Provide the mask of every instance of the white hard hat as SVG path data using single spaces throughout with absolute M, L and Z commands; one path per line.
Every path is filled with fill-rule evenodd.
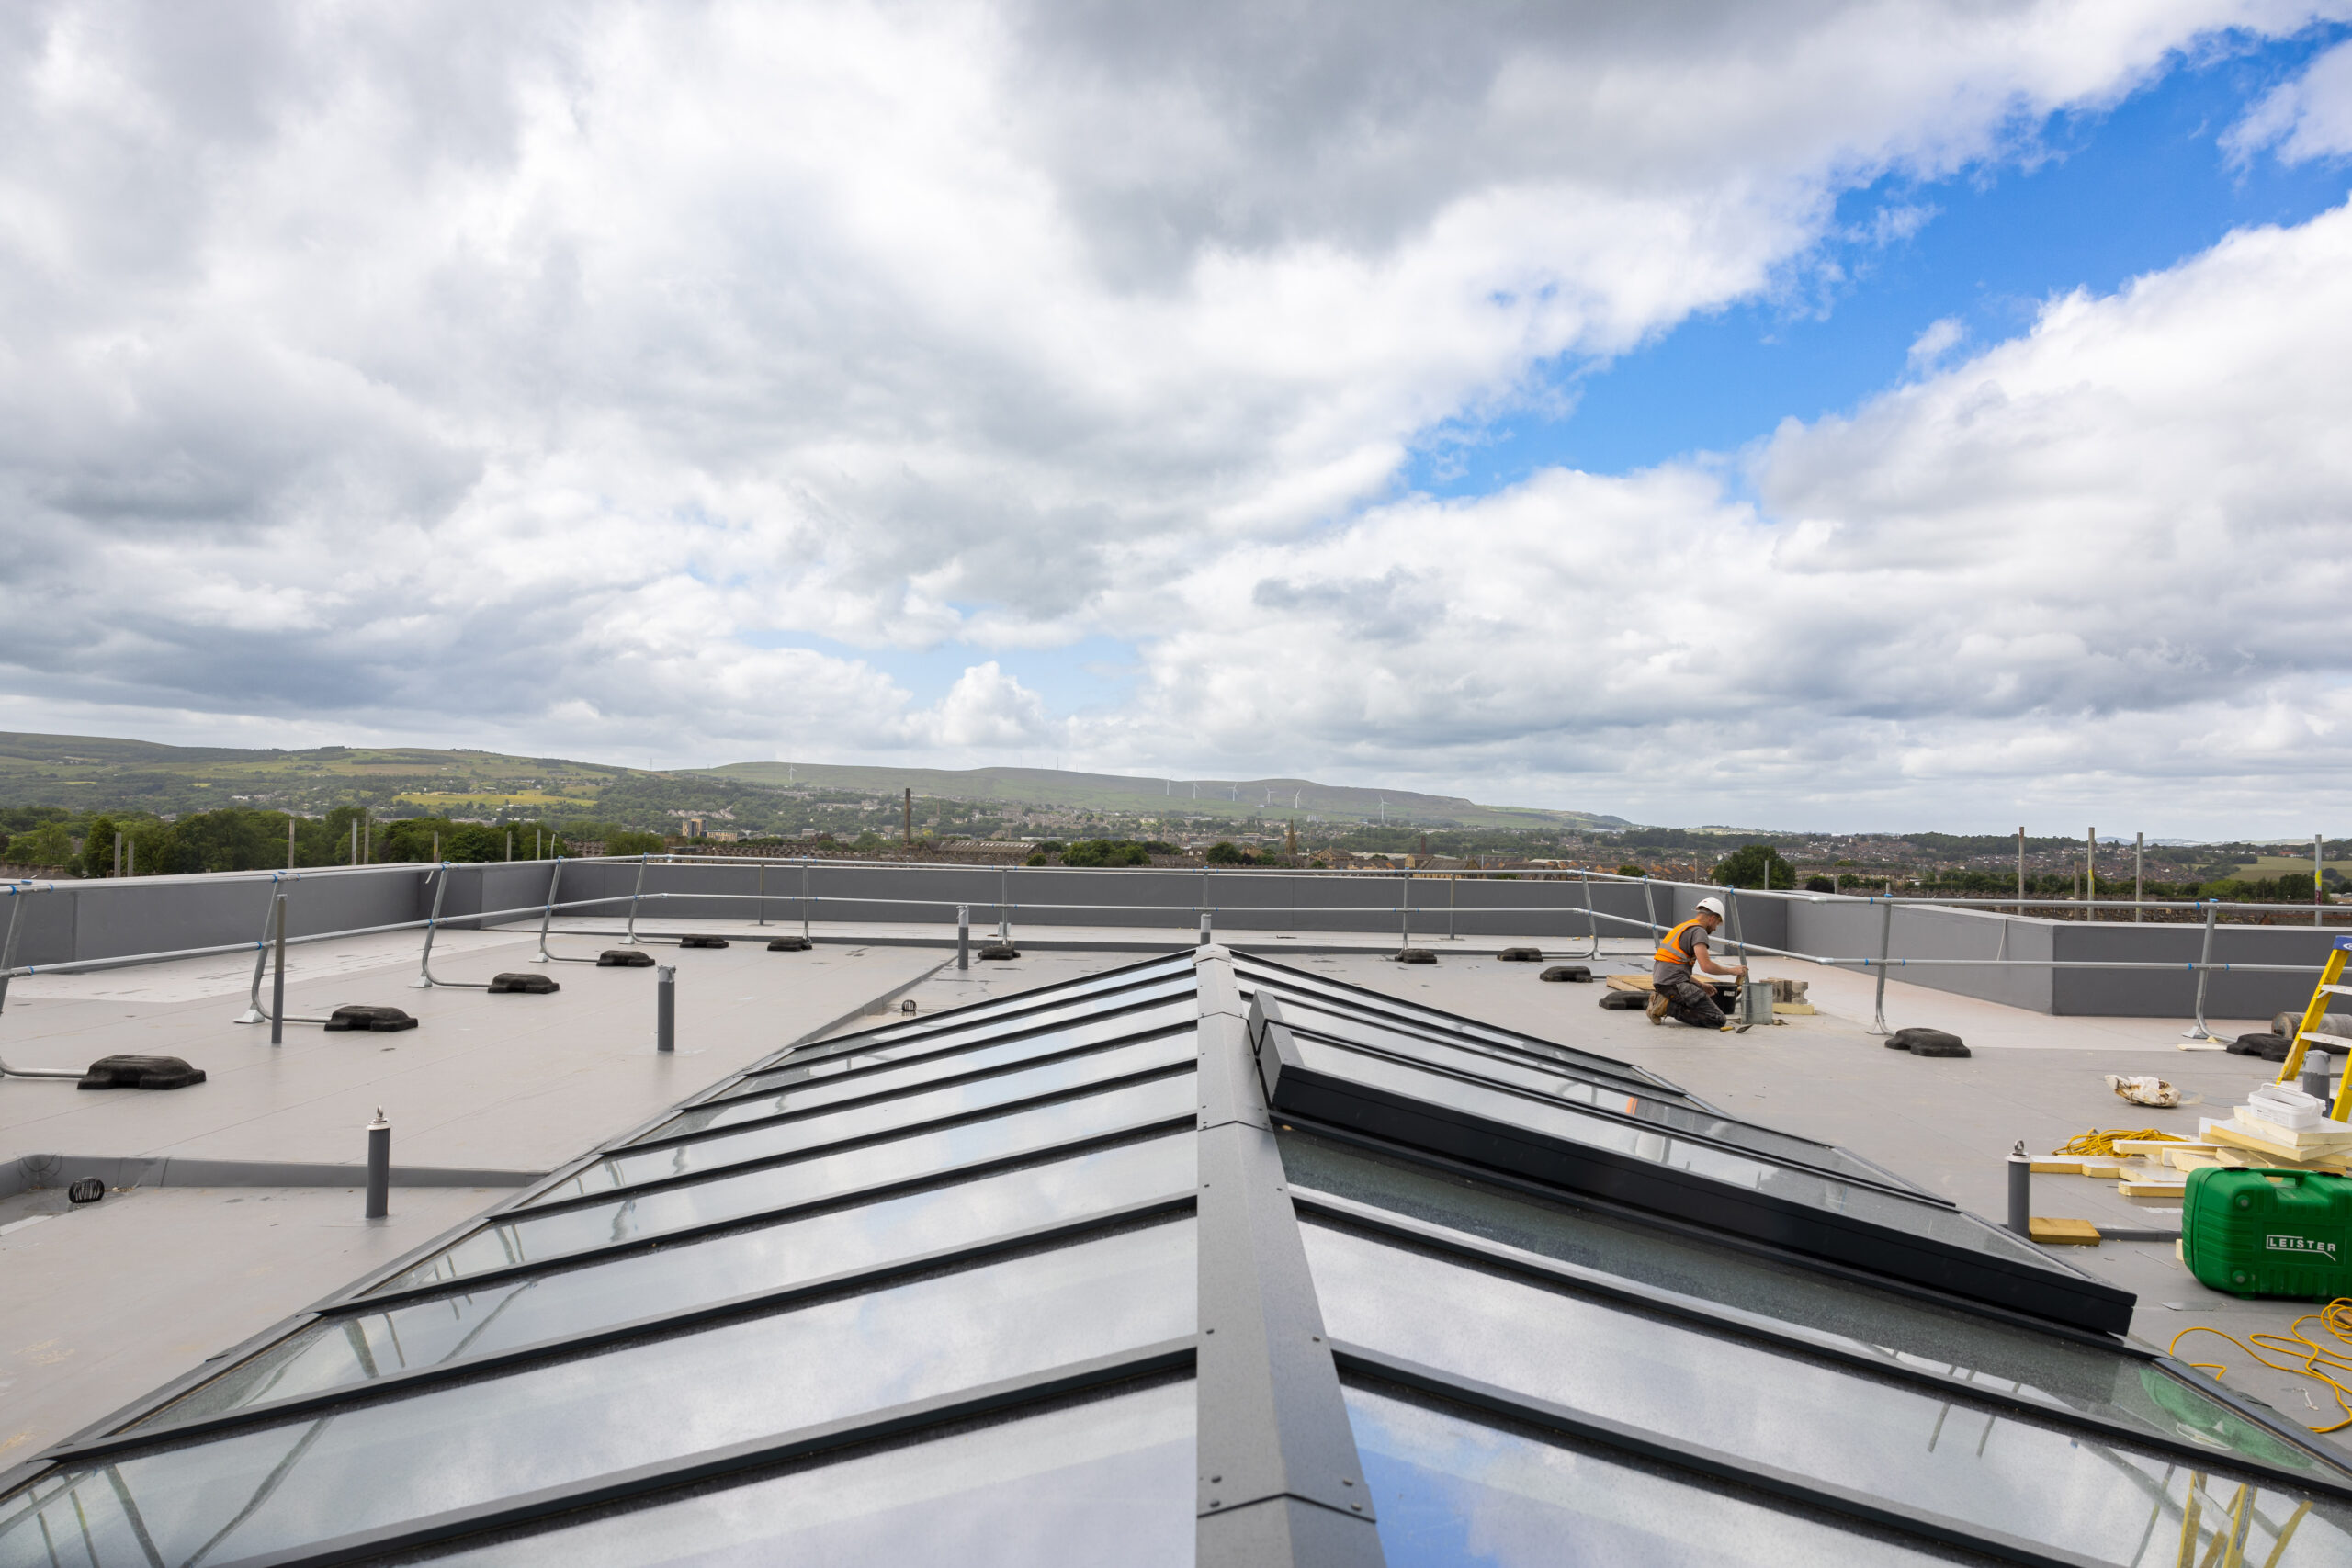
M 1721 919 L 1725 917 L 1724 905 L 1716 897 L 1709 897 L 1699 901 L 1696 906 L 1697 911 L 1711 913 Z

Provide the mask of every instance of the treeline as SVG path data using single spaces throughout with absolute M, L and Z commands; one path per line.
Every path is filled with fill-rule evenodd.
M 601 832 L 604 825 L 590 823 L 560 829 L 542 820 L 492 826 L 429 817 L 375 821 L 363 807 L 340 807 L 317 818 L 234 807 L 193 814 L 167 822 L 154 816 L 104 813 L 78 819 L 56 808 L 23 807 L 0 812 L 0 859 L 24 865 L 58 868 L 89 878 L 125 873 L 151 875 L 277 869 L 440 860 L 478 863 L 570 852 L 581 825 Z M 613 838 L 650 840 L 646 848 L 660 849 L 659 837 L 613 829 Z M 636 852 L 605 839 L 607 852 Z

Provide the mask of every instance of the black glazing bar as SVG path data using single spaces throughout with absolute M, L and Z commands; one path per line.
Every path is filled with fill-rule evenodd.
M 1184 970 L 1173 966 L 1176 955 L 1161 954 L 1130 966 L 1134 977 L 1125 985 L 1103 987 L 1097 982 L 1125 971 L 1109 971 L 1020 993 L 1012 998 L 980 1002 L 938 1013 L 919 1021 L 883 1024 L 854 1033 L 796 1046 L 743 1071 L 747 1077 L 875 1045 L 923 1039 L 964 1026 L 1020 1020 L 1039 1011 L 1102 997 L 1111 997 L 1136 987 L 1171 983 L 1184 978 Z M 1145 973 L 1159 967 L 1163 973 Z
M 1058 1145 L 996 1156 L 842 1192 L 834 1192 L 750 1214 L 739 1214 L 645 1235 L 427 1283 L 359 1296 L 340 1295 L 311 1310 L 305 1316 L 362 1315 L 381 1306 L 485 1288 L 512 1280 L 590 1267 L 606 1260 L 733 1231 L 763 1229 L 826 1213 L 859 1207 L 928 1190 L 942 1190 L 1003 1171 L 1080 1157 L 1086 1154 L 1193 1128 L 1196 1119 L 1190 1115 L 1111 1130 Z
M 1384 1562 L 1369 1495 L 1267 1111 L 1249 1065 L 1246 1023 L 1227 949 L 1199 948 L 1201 1063 L 1198 1239 L 1199 1320 L 1196 1562 L 1204 1565 L 1313 1564 L 1317 1568 L 1378 1568 Z
M 1551 1065 L 1589 1064 L 1589 1070 L 1638 1081 L 1645 1089 L 1695 1099 L 1687 1089 L 1646 1067 L 1481 1023 L 1482 1033 L 1463 1029 L 1464 1021 L 1430 1010 L 1422 1010 L 1387 996 L 1319 976 L 1288 970 L 1264 960 L 1250 960 L 1237 965 L 1238 975 L 1258 986 L 1270 986 L 1279 991 L 1289 982 L 1301 1005 L 1312 1007 L 1356 1006 L 1365 1013 L 1417 1030 L 1437 1032 L 1437 1038 L 1472 1040 L 1489 1045 L 1522 1051 Z M 1346 993 L 1333 998 L 1325 987 Z M 1252 968 L 1266 971 L 1262 976 L 1249 973 Z
M 530 1528 L 603 1505 L 652 1505 L 665 1493 L 862 1445 L 918 1436 L 927 1430 L 978 1419 L 1017 1416 L 1021 1407 L 1186 1370 L 1194 1360 L 1194 1338 L 1186 1337 L 959 1392 L 483 1504 L 295 1548 L 211 1564 L 206 1568 L 338 1568 L 399 1552 L 461 1543 L 468 1536 Z
M 1673 1319 L 1714 1337 L 1754 1343 L 1765 1352 L 1833 1363 L 1873 1379 L 1910 1385 L 1943 1400 L 1981 1405 L 2067 1431 L 2088 1441 L 2135 1450 L 2207 1469 L 2234 1465 L 2268 1475 L 2271 1480 L 2352 1503 L 2352 1483 L 2341 1474 L 2293 1471 L 2229 1449 L 2200 1443 L 2091 1411 L 1973 1381 L 1959 1372 L 1942 1372 L 1736 1308 L 1660 1289 L 1590 1268 L 1541 1257 L 1340 1197 L 1294 1186 L 1292 1201 L 1298 1212 L 1578 1294 L 1604 1299 L 1645 1316 Z M 2294 1446 L 2340 1471 L 2345 1461 L 2330 1460 L 2307 1439 Z M 2122 1362 L 2132 1360 L 2118 1345 L 2114 1352 Z
M 849 1080 L 996 1043 L 1044 1035 L 1134 1013 L 1179 1005 L 1186 999 L 1184 991 L 1176 990 L 1168 995 L 1124 1002 L 1090 1012 L 1082 1017 L 1032 1022 L 1017 1020 L 980 1019 L 936 1037 L 935 1048 L 918 1050 L 826 1074 L 791 1080 L 791 1084 Z M 792 1084 L 751 1087 L 821 1060 L 888 1048 L 899 1042 L 864 1042 L 853 1051 L 785 1059 L 774 1066 L 742 1073 L 679 1105 L 680 1112 L 775 1092 Z M 1126 995 L 1124 989 L 1104 994 L 1107 999 Z M 922 1035 L 914 1039 L 930 1044 L 935 1037 Z M 965 1035 L 963 1028 L 984 1032 Z
M 972 1083 L 1186 1032 L 1193 1026 L 1189 1019 L 1147 1030 L 1008 1060 L 994 1065 L 894 1086 L 883 1085 L 870 1093 L 675 1134 L 654 1133 L 606 1152 L 620 1155 L 699 1141 L 714 1134 L 809 1118 L 851 1108 L 882 1104 L 926 1092 Z M 752 1104 L 790 1095 L 794 1090 L 864 1081 L 844 1073 L 683 1107 L 669 1122 L 718 1106 Z M 1003 1042 L 993 1039 L 957 1047 L 957 1053 L 995 1045 Z M 908 1066 L 906 1061 L 877 1065 L 877 1070 Z M 939 1060 L 935 1055 L 913 1059 L 921 1063 Z
M 1880 1190 L 1902 1199 L 1945 1210 L 1958 1210 L 1954 1201 L 1916 1187 L 1898 1178 L 1888 1179 L 1743 1144 L 1725 1136 L 1643 1118 L 1608 1106 L 1570 1100 L 1479 1077 L 1476 1073 L 1396 1053 L 1367 1043 L 1351 1041 L 1309 1023 L 1286 1024 L 1294 1033 L 1337 1050 L 1377 1057 L 1415 1070 L 1471 1084 L 1485 1091 L 1524 1099 L 1553 1109 L 1564 1109 L 1645 1134 L 1657 1134 L 1718 1149 L 1744 1157 L 1815 1174 L 1830 1180 Z M 1788 1134 L 1714 1112 L 1705 1112 L 1716 1120 L 1830 1153 L 1836 1146 Z
M 627 1197 L 695 1184 L 722 1177 L 839 1155 L 843 1152 L 937 1131 L 1014 1115 L 1065 1101 L 1086 1099 L 1192 1072 L 1192 1062 L 1157 1065 L 1116 1078 L 1058 1089 L 989 1107 L 879 1131 L 840 1141 L 585 1193 L 501 1212 L 500 1219 L 521 1219 L 607 1202 Z M 602 1153 L 589 1166 L 634 1152 L 624 1146 Z M 704 1134 L 705 1141 L 740 1131 L 730 1126 Z
M 1517 1044 L 1492 1041 L 1477 1035 L 1442 1031 L 1432 1024 L 1352 1009 L 1351 1003 L 1306 992 L 1290 993 L 1278 987 L 1263 987 L 1299 1009 L 1346 1018 L 1362 1012 L 1361 1021 L 1409 1039 L 1473 1056 L 1496 1060 L 1665 1102 L 1701 1106 L 1696 1098 L 1637 1076 L 1631 1067 L 1612 1071 L 1597 1058 L 1574 1059 Z M 1722 1115 L 1709 1107 L 1705 1113 Z
M 1515 1171 L 1572 1192 L 1594 1192 L 1641 1210 L 1690 1220 L 1724 1234 L 1760 1236 L 1803 1257 L 1853 1265 L 1870 1277 L 1916 1280 L 1952 1295 L 1983 1301 L 2034 1316 L 2114 1334 L 2126 1332 L 2136 1299 L 2132 1293 L 2039 1258 L 2002 1256 L 1747 1187 L 1307 1068 L 1287 1027 L 1261 1014 L 1257 1062 L 1276 1111 L 1362 1129 L 1385 1140 L 1472 1160 L 1485 1168 Z M 1892 1195 L 1925 1213 L 1973 1218 L 1905 1195 Z M 1788 1165 L 1740 1150 L 1742 1157 L 1767 1165 Z M 1838 1184 L 1884 1190 L 1839 1178 Z
M 1089 1135 L 1066 1145 L 998 1156 L 842 1193 L 832 1193 L 753 1215 L 735 1215 L 570 1253 L 370 1295 L 353 1294 L 367 1286 L 364 1280 L 243 1340 L 180 1376 L 79 1429 L 60 1446 L 79 1446 L 124 1430 L 319 1319 L 355 1316 L 423 1299 L 489 1288 L 510 1280 L 595 1266 L 610 1259 L 731 1231 L 758 1229 L 829 1211 L 849 1208 L 1031 1165 L 1046 1163 L 1196 1128 L 1197 1117 L 1189 1113 Z M 470 1223 L 375 1274 L 375 1278 L 396 1278 L 481 1228 Z M 50 1465 L 45 1453 L 32 1455 L 0 1472 L 0 1496 L 5 1496 Z
M 771 1315 L 832 1298 L 870 1292 L 925 1273 L 965 1269 L 1027 1250 L 1043 1250 L 1080 1244 L 1091 1236 L 1185 1213 L 1193 1208 L 1193 1195 L 1188 1191 L 1032 1227 L 983 1240 L 678 1310 L 648 1315 L 498 1350 L 394 1371 L 360 1382 L 254 1404 L 187 1422 L 136 1429 L 54 1448 L 42 1456 L 44 1463 L 72 1463 L 152 1448 L 173 1447 L 231 1431 L 405 1397 L 440 1386 L 639 1341 L 658 1340 L 732 1320 Z
M 2348 1482 L 2352 1482 L 2352 1460 L 2333 1446 L 2313 1442 L 2314 1431 L 2271 1407 L 2250 1399 L 2216 1378 L 2205 1373 L 2170 1355 L 2146 1350 L 2141 1352 L 2159 1371 L 2198 1393 L 2226 1404 L 2233 1414 L 2279 1437 L 2331 1467 Z M 2352 1487 L 2344 1494 L 2352 1497 Z
M 1711 1481 L 1726 1483 L 1868 1526 L 2030 1568 L 2111 1568 L 2104 1562 L 1790 1471 L 1745 1460 L 1712 1449 L 1667 1438 L 1612 1420 L 1449 1374 L 1363 1348 L 1342 1343 L 1334 1347 L 1337 1362 L 1352 1376 L 1380 1382 L 1597 1447 L 1618 1450 Z
M 1582 1210 L 1704 1246 L 1727 1249 L 1784 1267 L 1923 1303 L 1968 1316 L 2112 1350 L 2143 1362 L 2159 1359 L 2155 1351 L 2117 1336 L 2022 1312 L 1937 1288 L 1933 1284 L 1889 1276 L 1792 1249 L 1766 1237 L 1728 1232 L 1589 1191 L 1565 1188 L 1496 1167 L 1403 1143 L 1353 1126 L 1325 1121 L 1292 1110 L 1278 1112 L 1278 1126 L 1374 1155 L 1561 1207 Z

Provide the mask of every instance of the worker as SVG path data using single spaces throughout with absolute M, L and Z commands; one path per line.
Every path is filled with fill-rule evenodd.
M 1716 964 L 1710 951 L 1712 934 L 1724 923 L 1724 907 L 1719 899 L 1711 896 L 1699 901 L 1693 917 L 1671 928 L 1663 935 L 1654 954 L 1653 994 L 1645 1010 L 1653 1025 L 1670 1016 L 1689 1026 L 1725 1032 L 1744 1032 L 1747 1026 L 1731 1024 L 1716 1004 L 1712 989 L 1694 979 L 1694 972 L 1745 980 L 1748 972 L 1746 966 Z

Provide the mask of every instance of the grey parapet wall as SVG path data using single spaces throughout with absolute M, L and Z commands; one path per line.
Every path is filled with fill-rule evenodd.
M 879 865 L 780 859 L 760 864 L 567 860 L 557 893 L 571 915 L 617 927 L 642 879 L 639 930 L 673 932 L 710 919 L 797 924 L 805 886 L 817 922 L 934 927 L 952 942 L 956 906 L 968 906 L 975 927 L 1094 927 L 1165 934 L 1171 947 L 1190 944 L 1204 903 L 1219 935 L 1317 932 L 1401 935 L 1407 899 L 1413 941 L 1532 942 L 1551 949 L 1580 947 L 1594 925 L 1620 952 L 1690 915 L 1711 889 L 1683 885 L 1525 876 L 1514 880 L 1429 874 L 1352 875 L 1273 869 L 1160 870 Z M 1889 944 L 1893 977 L 1909 985 L 2053 1014 L 2182 1018 L 2192 1016 L 2202 924 L 2068 921 L 1906 901 L 1894 905 Z M 433 910 L 435 867 L 413 863 L 304 871 L 280 881 L 268 872 L 72 882 L 23 897 L 16 964 L 32 967 L 250 943 L 260 939 L 273 889 L 287 890 L 291 937 L 424 920 Z M 1885 904 L 1861 897 L 1744 891 L 1736 896 L 1738 936 L 1757 947 L 1844 960 L 1877 959 Z M 522 927 L 550 895 L 553 861 L 453 865 L 439 897 L 446 929 L 479 928 L 483 912 L 517 911 L 503 922 Z M 2216 964 L 2319 965 L 2343 926 L 2218 926 L 2212 953 Z M 2208 1018 L 2262 1018 L 2309 1000 L 2313 975 L 2216 969 L 2207 982 Z M 2178 968 L 2113 970 L 2042 967 L 2052 960 L 2176 964 Z M 2000 959 L 2025 961 L 2013 966 L 1902 964 L 1903 960 Z

